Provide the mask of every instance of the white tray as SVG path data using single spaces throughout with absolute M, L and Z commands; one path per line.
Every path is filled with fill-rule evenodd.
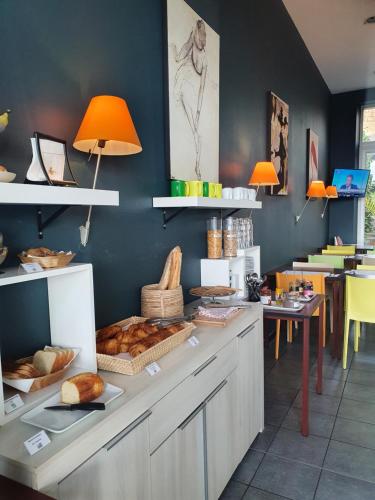
M 296 307 L 287 307 L 272 305 L 264 305 L 262 306 L 266 309 L 272 310 L 276 310 L 288 312 L 298 312 L 304 308 L 304 305 L 302 304 Z
M 298 301 L 302 303 L 307 303 L 313 300 L 316 296 L 316 294 L 314 294 L 309 297 L 300 297 L 299 296 Z
M 91 415 L 94 411 L 69 411 L 45 410 L 44 408 L 48 406 L 53 406 L 61 404 L 60 391 L 33 409 L 21 416 L 21 421 L 39 428 L 55 433 L 61 433 L 66 431 L 79 422 Z M 104 392 L 99 398 L 95 399 L 95 402 L 101 402 L 106 404 L 106 405 L 121 395 L 124 391 L 122 389 L 110 384 L 106 383 Z

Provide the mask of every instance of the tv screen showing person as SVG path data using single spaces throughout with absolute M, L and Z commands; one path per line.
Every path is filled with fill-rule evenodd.
M 332 185 L 336 186 L 338 192 L 338 196 L 347 198 L 352 197 L 361 197 L 365 196 L 370 171 L 367 169 L 335 169 L 332 182 Z
M 358 186 L 357 185 L 353 183 L 353 175 L 349 174 L 346 178 L 345 184 L 343 184 L 340 188 L 341 191 L 358 190 Z

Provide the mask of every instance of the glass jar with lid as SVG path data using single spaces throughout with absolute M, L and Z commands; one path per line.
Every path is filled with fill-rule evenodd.
M 216 217 L 212 217 L 207 220 L 207 237 L 208 259 L 218 259 L 222 257 L 222 220 Z
M 224 257 L 237 257 L 237 227 L 236 220 L 232 217 L 227 217 L 224 221 L 224 231 L 223 235 L 224 241 Z

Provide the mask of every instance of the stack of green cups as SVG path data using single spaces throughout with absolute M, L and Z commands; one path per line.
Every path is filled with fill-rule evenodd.
M 190 196 L 199 197 L 222 198 L 222 184 L 203 181 L 193 181 L 171 180 L 171 197 L 179 197 Z

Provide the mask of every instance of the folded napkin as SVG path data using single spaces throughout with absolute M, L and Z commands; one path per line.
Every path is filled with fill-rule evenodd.
M 232 315 L 232 314 L 238 310 L 239 309 L 234 307 L 222 308 L 216 308 L 208 309 L 201 306 L 199 306 L 198 309 L 198 316 L 205 317 L 211 319 L 226 319 Z

